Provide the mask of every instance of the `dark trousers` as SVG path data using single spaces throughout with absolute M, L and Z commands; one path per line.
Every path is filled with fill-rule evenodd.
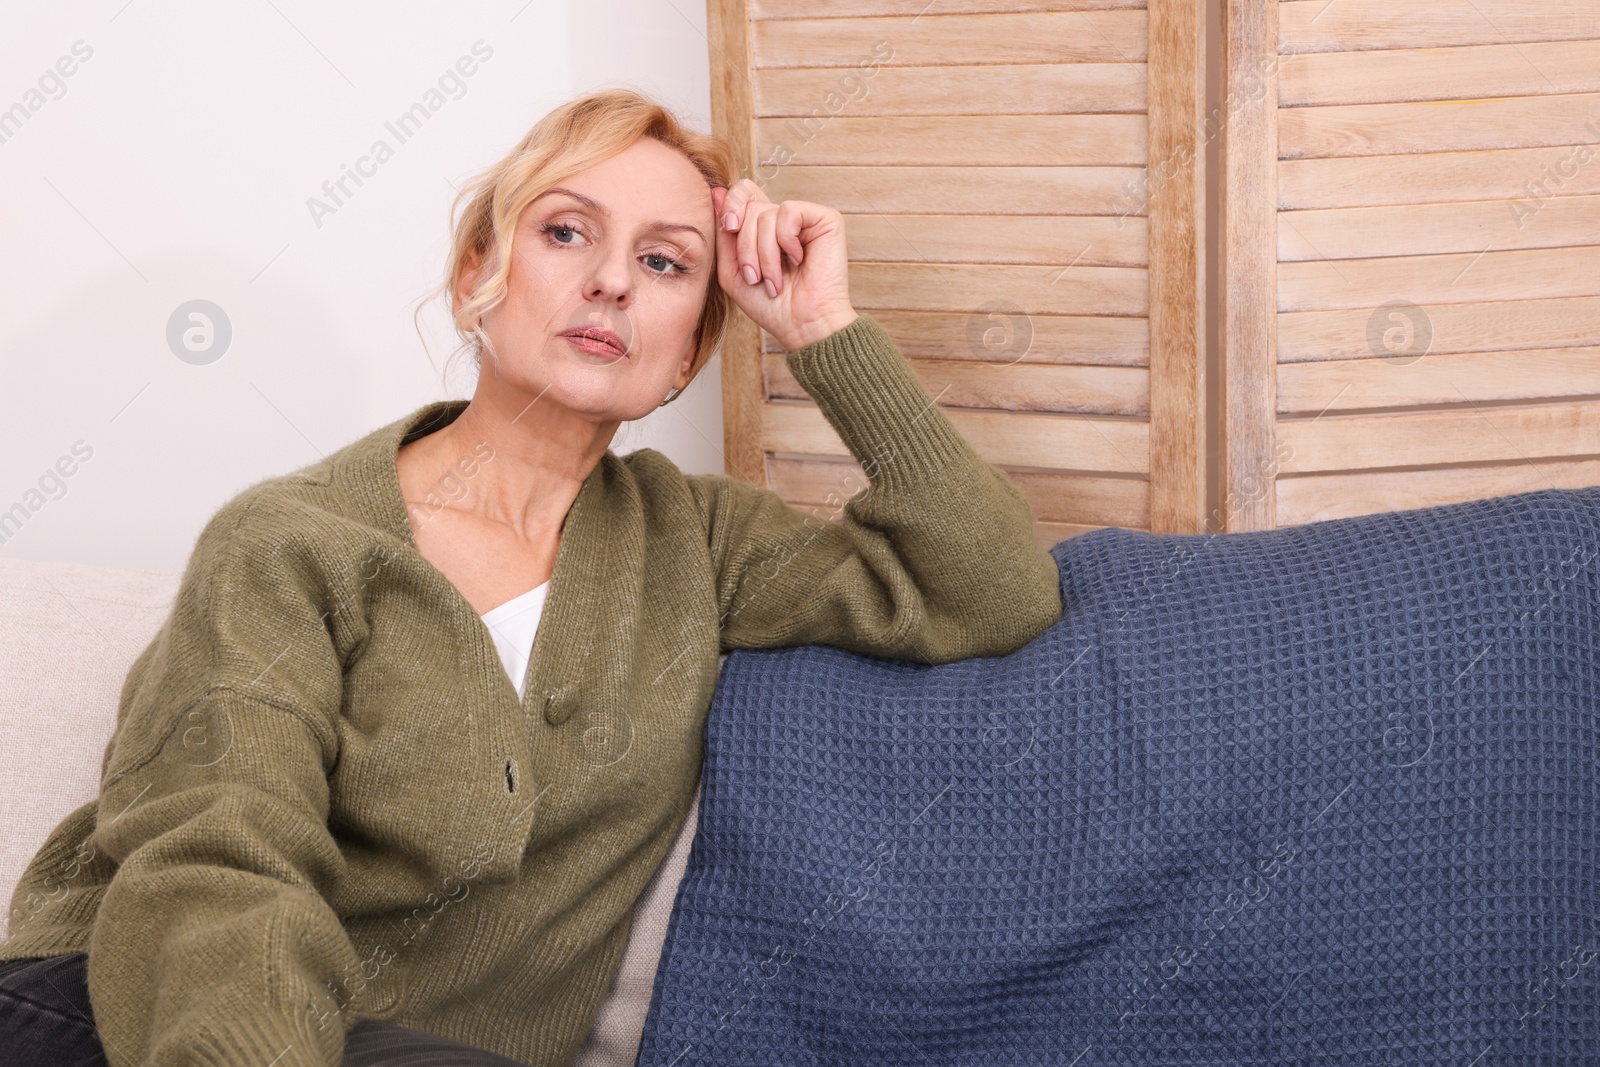
M 86 977 L 87 955 L 81 952 L 33 960 L 17 960 L 0 963 L 0 1045 L 5 1063 L 26 1067 L 106 1067 L 107 1062 L 91 1013 Z M 342 1067 L 524 1067 L 517 1061 L 436 1035 L 376 1020 L 360 1020 L 348 1034 Z

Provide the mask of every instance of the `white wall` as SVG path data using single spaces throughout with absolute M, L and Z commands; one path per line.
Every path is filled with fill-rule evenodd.
M 426 348 L 413 327 L 412 309 L 443 272 L 452 186 L 500 157 L 544 112 L 596 86 L 628 85 L 656 96 L 698 129 L 710 129 L 705 6 L 697 0 L 426 0 L 315 3 L 310 0 L 102 0 L 76 5 L 10 5 L 0 38 L 0 174 L 0 397 L 0 514 L 20 503 L 27 514 L 19 527 L 0 527 L 0 555 L 179 570 L 201 526 L 228 497 L 259 478 L 292 470 L 437 397 L 469 395 L 470 380 L 440 375 L 453 341 L 440 303 L 422 315 Z M 658 447 L 688 472 L 721 470 L 720 359 L 707 367 L 682 399 L 618 431 L 612 450 Z M 184 362 L 168 343 L 169 318 L 192 299 L 216 304 L 231 326 L 231 342 L 213 362 Z M 333 213 L 315 217 L 306 203 L 383 138 L 394 151 Z M 403 144 L 384 126 L 418 101 L 438 108 Z

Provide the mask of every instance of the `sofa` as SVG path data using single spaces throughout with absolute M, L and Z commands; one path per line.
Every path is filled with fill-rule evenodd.
M 0 793 L 6 809 L 6 831 L 0 839 L 0 900 L 7 901 L 30 859 L 62 817 L 98 795 L 101 756 L 114 729 L 121 686 L 131 663 L 156 634 L 172 604 L 182 572 L 29 561 L 0 557 L 0 696 L 5 710 L 0 719 L 0 748 L 12 770 Z M 676 842 L 635 909 L 635 919 L 620 970 L 574 1065 L 578 1067 L 631 1067 L 635 1060 L 668 918 L 696 826 L 698 789 Z M 8 914 L 0 916 L 0 939 L 10 927 Z
M 1109 526 L 1055 544 L 1065 614 L 1020 651 L 932 666 L 877 658 L 823 646 L 737 651 L 725 657 L 708 722 L 702 779 L 674 849 L 638 906 L 628 953 L 577 1064 L 714 1065 L 1134 1064 L 1600 1063 L 1600 489 L 1550 490 L 1229 535 L 1161 535 Z M 124 671 L 162 621 L 177 575 L 0 560 L 0 682 L 9 707 L 0 729 L 21 773 L 6 789 L 12 823 L 0 857 L 0 888 L 8 890 L 54 822 L 93 794 Z

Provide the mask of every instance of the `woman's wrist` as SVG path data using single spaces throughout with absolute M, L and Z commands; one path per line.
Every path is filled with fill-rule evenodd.
M 821 413 L 871 480 L 887 489 L 907 488 L 940 477 L 951 477 L 958 466 L 977 466 L 981 461 L 933 398 L 880 322 L 868 314 L 861 314 L 833 334 L 786 355 L 786 364 L 793 377 L 815 401 Z
M 854 322 L 860 315 L 853 307 L 847 307 L 797 326 L 788 336 L 776 338 L 788 353 L 828 337 Z

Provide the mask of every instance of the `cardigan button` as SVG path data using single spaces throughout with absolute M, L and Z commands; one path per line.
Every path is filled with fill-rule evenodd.
M 570 686 L 564 686 L 547 694 L 544 713 L 547 722 L 553 725 L 560 725 L 566 721 L 577 708 L 577 696 Z

